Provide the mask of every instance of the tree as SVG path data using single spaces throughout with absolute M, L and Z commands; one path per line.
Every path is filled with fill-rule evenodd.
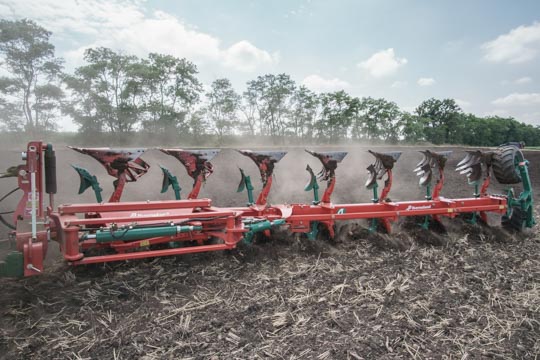
M 257 95 L 253 89 L 247 89 L 243 94 L 240 107 L 240 110 L 243 116 L 243 120 L 239 124 L 241 131 L 248 135 L 252 136 L 256 135 L 257 129 L 257 123 L 259 120 L 259 131 L 260 133 L 262 128 L 260 122 L 260 121 L 257 117 Z
M 422 118 L 426 119 L 427 128 L 425 129 L 426 139 L 435 144 L 441 144 L 445 143 L 456 144 L 463 142 L 463 126 L 461 126 L 463 121 L 463 114 L 461 109 L 453 99 L 448 99 L 440 100 L 432 98 L 421 103 L 416 110 L 416 114 Z
M 143 85 L 143 102 L 142 106 L 143 114 L 142 125 L 143 129 L 155 133 L 166 133 L 172 130 L 187 131 L 189 126 L 186 120 L 192 108 L 199 100 L 199 95 L 202 90 L 202 86 L 196 76 L 198 72 L 196 65 L 186 59 L 182 59 L 167 55 L 151 53 L 148 60 L 144 60 L 134 67 L 134 77 Z
M 120 54 L 108 48 L 99 48 L 95 49 L 86 49 L 84 58 L 89 64 L 77 68 L 74 75 L 65 77 L 65 82 L 72 94 L 72 100 L 65 108 L 66 113 L 72 116 L 75 122 L 79 124 L 81 132 L 97 132 L 108 131 L 114 133 L 126 133 L 134 130 L 139 118 L 139 114 L 142 108 L 143 85 L 136 73 L 139 69 L 137 57 Z
M 206 129 L 207 131 L 208 126 L 204 118 L 204 112 L 202 109 L 195 111 L 191 114 L 189 121 L 189 130 L 192 135 L 193 143 L 197 143 L 201 140 L 202 136 L 206 134 Z
M 301 86 L 295 90 L 291 100 L 292 100 L 292 105 L 290 113 L 290 126 L 293 133 L 296 138 L 309 139 L 313 139 L 313 129 L 318 110 L 319 100 L 316 94 L 304 86 Z
M 416 115 L 405 112 L 402 115 L 399 126 L 401 130 L 401 135 L 403 136 L 403 140 L 408 143 L 417 143 L 425 140 L 425 134 L 424 130 L 426 126 L 424 119 Z
M 320 119 L 318 120 L 317 127 L 319 137 L 323 137 L 332 142 L 338 141 L 347 137 L 348 129 L 351 126 L 353 118 L 357 111 L 358 100 L 348 95 L 345 91 L 341 90 L 333 93 L 324 93 L 320 95 L 321 111 Z
M 261 135 L 270 135 L 275 141 L 278 136 L 283 136 L 286 129 L 286 117 L 289 111 L 290 101 L 296 87 L 295 82 L 286 74 L 280 74 L 276 75 L 270 74 L 262 76 L 258 76 L 256 80 L 248 82 L 248 87 L 246 92 L 252 96 L 251 100 L 256 104 L 258 116 L 261 123 Z
M 32 136 L 39 131 L 48 131 L 56 129 L 56 119 L 61 101 L 64 95 L 59 86 L 55 83 L 61 73 L 63 60 L 55 57 L 55 47 L 48 41 L 52 33 L 30 20 L 25 19 L 16 21 L 0 20 L 0 53 L 4 59 L 3 64 L 12 77 L 0 77 L 0 105 L 2 110 L 6 112 L 2 119 L 5 127 L 10 130 L 16 130 L 25 129 Z
M 221 146 L 224 135 L 229 134 L 234 127 L 237 121 L 236 119 L 241 100 L 240 96 L 236 93 L 232 87 L 231 82 L 227 79 L 224 78 L 215 80 L 211 85 L 211 90 L 206 94 L 208 101 L 207 110 L 208 116 L 211 122 L 211 126 L 218 137 L 218 142 Z
M 388 101 L 383 98 L 375 99 L 368 97 L 360 100 L 357 106 L 358 111 L 354 119 L 352 131 L 353 138 L 359 139 L 376 140 L 380 139 L 387 141 L 397 142 L 399 137 L 399 131 L 401 112 L 396 103 Z
M 24 123 L 25 122 L 21 121 L 23 114 L 22 109 L 16 102 L 10 101 L 5 97 L 8 98 L 18 91 L 16 86 L 12 85 L 15 81 L 13 79 L 9 79 L 0 79 L 0 91 L 4 96 L 0 97 L 0 104 L 1 122 L 2 130 L 16 132 L 25 130 Z

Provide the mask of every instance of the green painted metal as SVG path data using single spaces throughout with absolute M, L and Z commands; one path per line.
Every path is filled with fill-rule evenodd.
M 479 188 L 479 184 L 480 183 L 476 182 L 474 184 L 474 196 L 475 198 L 479 198 L 480 196 Z
M 427 230 L 429 229 L 429 226 L 431 217 L 427 215 L 426 217 L 425 215 L 423 222 L 419 224 L 422 229 Z
M 479 181 L 473 181 L 468 183 L 474 185 L 474 192 L 473 196 L 476 198 L 478 198 L 480 197 L 479 186 Z M 473 225 L 476 225 L 478 221 L 478 214 L 477 212 L 473 212 L 470 218 L 465 221 Z
M 178 226 L 174 225 L 172 226 L 150 227 L 141 227 L 134 228 L 128 227 L 124 229 L 121 228 L 116 230 L 98 230 L 93 234 L 89 234 L 83 235 L 82 240 L 90 239 L 94 239 L 99 243 L 118 241 L 129 241 L 142 240 L 157 237 L 174 236 L 178 234 L 193 231 L 201 231 L 203 226 L 192 226 L 188 225 L 184 226 Z
M 309 183 L 305 186 L 304 191 L 309 191 L 313 190 L 313 194 L 314 200 L 311 202 L 315 205 L 316 205 L 320 203 L 319 196 L 319 185 L 317 181 L 316 175 L 314 173 L 312 169 L 308 164 L 306 168 L 306 169 L 310 175 L 310 179 Z
M 518 197 L 515 197 L 513 189 L 509 189 L 507 197 L 508 199 L 508 206 L 506 216 L 508 219 L 511 215 L 512 208 L 518 206 L 525 214 L 524 225 L 529 228 L 533 227 L 536 223 L 533 214 L 534 204 L 532 187 L 528 170 L 528 160 L 520 159 L 522 161 L 515 161 L 518 162 L 517 168 L 520 173 L 522 182 L 523 190 Z
M 420 227 L 426 230 L 430 228 L 429 227 L 431 216 L 429 215 L 425 215 L 424 218 L 423 222 L 418 225 L 422 226 Z M 426 187 L 426 197 L 425 195 L 426 200 L 432 200 L 432 188 L 431 184 L 427 184 Z
M 318 183 L 317 178 L 312 169 L 308 164 L 305 170 L 309 172 L 310 178 L 308 184 L 304 187 L 304 191 L 313 191 L 313 199 L 312 204 L 317 205 L 320 203 L 319 192 L 320 187 Z M 309 240 L 316 240 L 319 230 L 318 231 L 319 221 L 314 221 L 310 223 L 310 231 L 305 234 Z
M 376 218 L 372 218 L 370 222 L 370 227 L 369 225 L 368 231 L 371 233 L 375 233 L 377 231 L 378 225 L 378 219 Z
M 182 190 L 179 184 L 177 177 L 172 174 L 168 169 L 160 165 L 160 167 L 162 171 L 164 176 L 162 186 L 161 193 L 165 193 L 168 189 L 171 186 L 173 190 L 175 195 L 175 199 L 177 200 L 181 200 L 181 190 Z
M 378 189 L 378 185 L 379 184 L 375 183 L 372 188 L 373 194 L 372 202 L 375 203 L 377 203 L 379 200 Z
M 311 232 L 306 233 L 308 239 L 311 240 L 316 240 L 319 232 L 318 226 L 319 228 L 319 223 L 318 221 L 314 221 L 310 223 Z
M 91 186 L 93 190 L 97 201 L 99 203 L 103 202 L 101 194 L 102 190 L 96 176 L 91 174 L 84 168 L 79 167 L 74 165 L 71 166 L 76 170 L 79 175 L 81 180 L 79 189 L 78 194 L 82 194 L 87 189 Z
M 239 185 L 237 189 L 238 194 L 239 193 L 246 189 L 248 196 L 248 201 L 247 206 L 250 206 L 254 204 L 254 200 L 253 193 L 254 188 L 251 182 L 251 180 L 250 176 L 245 175 L 244 171 L 240 168 L 239 170 L 241 174 L 241 180 Z
M 22 252 L 16 251 L 11 251 L 7 256 L 4 261 L 0 261 L 0 277 L 24 277 L 24 257 Z
M 259 221 L 245 224 L 246 228 L 250 230 L 246 233 L 245 233 L 243 238 L 243 242 L 247 244 L 252 244 L 255 234 L 268 230 L 275 226 L 283 225 L 286 223 L 285 219 L 277 219 L 273 221 L 265 220 Z
M 432 189 L 431 184 L 427 184 L 426 187 L 426 197 L 425 195 L 426 200 L 432 200 Z
M 472 218 L 465 220 L 469 223 L 473 225 L 477 224 L 478 219 L 478 215 L 477 212 L 473 212 L 475 213 L 472 213 L 471 217 Z
M 378 184 L 376 181 L 372 186 L 373 195 L 372 202 L 374 203 L 378 203 L 379 199 L 378 190 Z M 370 222 L 370 225 L 368 229 L 369 232 L 372 233 L 376 232 L 378 227 L 378 219 L 376 218 L 372 218 Z

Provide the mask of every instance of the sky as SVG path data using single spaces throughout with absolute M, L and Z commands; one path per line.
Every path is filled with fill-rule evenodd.
M 215 79 L 228 77 L 239 92 L 244 91 L 246 82 L 266 73 L 287 73 L 298 83 L 318 92 L 344 90 L 355 96 L 383 97 L 398 104 L 403 110 L 412 111 L 424 100 L 431 98 L 454 98 L 464 111 L 483 116 L 510 116 L 527 123 L 540 126 L 540 1 L 458 0 L 446 1 L 334 0 L 225 1 L 209 0 L 0 0 L 0 17 L 11 19 L 30 18 L 54 33 L 50 41 L 55 45 L 57 56 L 64 58 L 67 72 L 84 64 L 83 51 L 90 47 L 103 46 L 145 58 L 151 51 L 188 58 L 198 66 L 200 80 L 207 86 Z M 75 130 L 74 125 L 64 119 L 63 130 Z

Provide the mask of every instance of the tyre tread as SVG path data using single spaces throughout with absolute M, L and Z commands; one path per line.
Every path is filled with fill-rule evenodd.
M 493 173 L 499 183 L 504 184 L 516 184 L 521 182 L 521 177 L 515 166 L 515 158 L 517 154 L 520 150 L 513 146 L 503 146 L 498 148 L 494 155 L 493 162 Z

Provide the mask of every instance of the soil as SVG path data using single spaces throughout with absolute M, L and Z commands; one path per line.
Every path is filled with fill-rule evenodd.
M 181 359 L 233 359 L 278 358 L 296 359 L 493 358 L 515 359 L 536 358 L 540 353 L 540 235 L 537 228 L 521 233 L 501 229 L 496 218 L 490 218 L 490 224 L 471 225 L 462 219 L 447 219 L 439 226 L 428 231 L 417 226 L 418 219 L 403 219 L 394 225 L 394 234 L 368 234 L 366 221 L 340 224 L 338 241 L 323 239 L 312 241 L 298 237 L 279 236 L 231 251 L 88 266 L 72 268 L 62 262 L 55 244 L 50 245 L 48 267 L 42 276 L 22 279 L 0 279 L 0 358 L 11 359 Z M 211 197 L 216 206 L 244 205 L 246 195 L 234 193 L 240 177 L 236 164 L 256 180 L 258 172 L 251 160 L 229 149 L 224 149 L 214 160 L 215 171 L 201 193 L 201 197 Z M 277 165 L 270 203 L 309 202 L 311 194 L 301 191 L 307 180 L 306 163 L 318 170 L 320 163 L 300 148 L 289 148 L 289 154 Z M 332 150 L 346 150 L 350 153 L 339 166 L 334 202 L 369 202 L 372 194 L 363 188 L 365 169 L 373 158 L 361 147 L 347 148 L 337 147 Z M 78 178 L 68 164 L 82 165 L 101 179 L 105 197 L 111 193 L 112 181 L 95 160 L 69 150 L 58 149 L 57 165 L 66 171 L 60 179 L 57 203 L 93 201 L 91 193 L 76 197 Z M 170 199 L 173 194 L 159 194 L 161 183 L 158 164 L 165 165 L 179 176 L 182 187 L 187 190 L 191 182 L 178 161 L 153 149 L 143 156 L 154 168 L 136 183 L 127 185 L 124 200 Z M 421 157 L 414 147 L 376 149 L 404 151 L 394 170 L 394 186 L 390 194 L 392 201 L 422 199 L 424 195 L 412 170 Z M 447 163 L 446 182 L 443 195 L 450 198 L 470 196 L 472 189 L 463 177 L 452 170 L 464 154 L 463 149 L 453 148 L 454 153 Z M 531 179 L 538 194 L 540 189 L 540 152 L 529 151 L 524 154 L 530 162 Z M 18 163 L 19 152 L 3 151 L 0 169 Z M 2 195 L 16 185 L 14 179 L 3 179 L 0 188 Z M 9 199 L 1 204 L 2 212 L 13 208 L 17 199 Z M 501 193 L 505 188 L 494 181 L 491 192 Z

